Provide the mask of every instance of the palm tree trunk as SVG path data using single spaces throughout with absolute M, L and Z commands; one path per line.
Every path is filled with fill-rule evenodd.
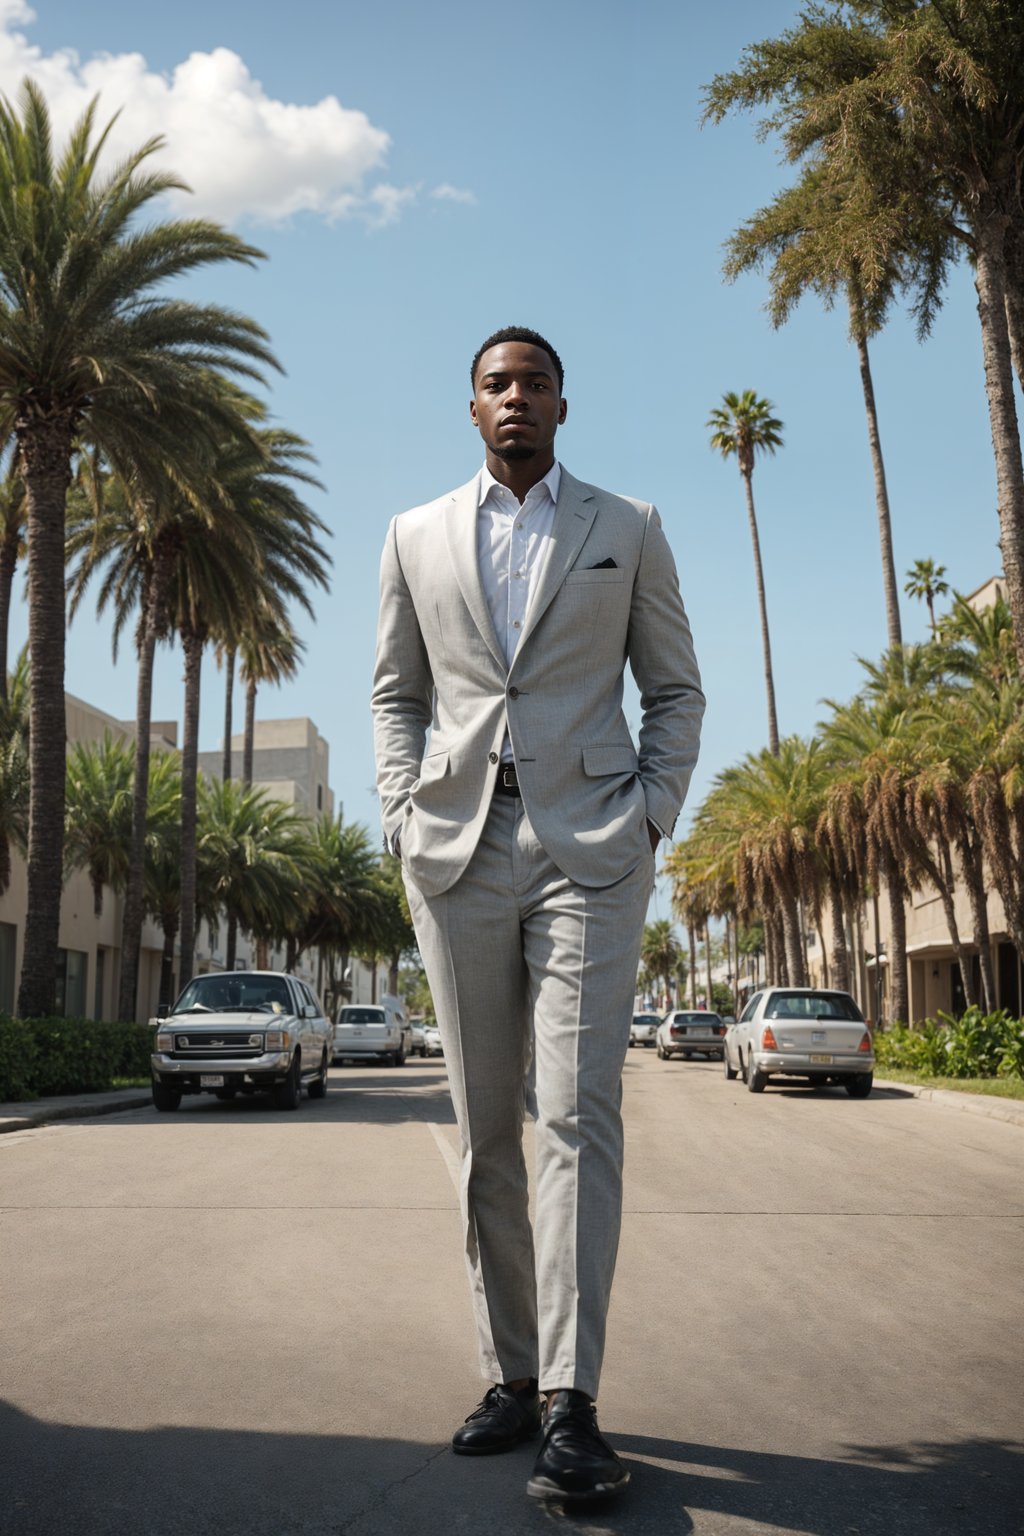
M 1014 395 L 1013 375 L 1006 310 L 1006 275 L 1004 245 L 1008 221 L 995 205 L 994 196 L 983 195 L 976 225 L 976 284 L 990 422 L 995 457 L 1001 549 L 1008 603 L 1011 613 L 1018 664 L 1024 673 L 1024 471 Z
M 846 941 L 842 892 L 838 882 L 831 879 L 829 890 L 829 902 L 832 933 L 831 956 L 832 985 L 839 990 L 850 992 L 849 955 Z
M 27 910 L 18 1009 L 22 1018 L 52 1015 L 56 1004 L 56 975 L 62 889 L 66 759 L 65 664 L 65 505 L 70 476 L 72 426 L 68 416 L 21 418 L 16 425 L 21 466 L 26 491 L 29 559 L 28 576 L 30 675 L 30 789 Z
M 799 987 L 806 986 L 806 972 L 804 966 L 802 939 L 797 901 L 790 891 L 784 889 L 777 894 L 788 966 L 788 984 Z
M 180 987 L 186 986 L 193 974 L 196 916 L 197 874 L 197 795 L 199 715 L 202 655 L 204 639 L 196 628 L 185 624 L 180 630 L 185 660 L 184 676 L 185 694 L 183 733 L 181 795 L 181 864 Z
M 910 1024 L 910 1016 L 906 944 L 906 917 L 901 884 L 897 872 L 888 859 L 885 870 L 885 880 L 890 909 L 890 930 L 888 1022 Z
M 971 909 L 975 944 L 978 949 L 983 1001 L 986 1013 L 994 1011 L 996 1006 L 996 990 L 992 959 L 981 845 L 976 833 L 965 829 L 965 835 L 958 840 L 958 851 Z
M 1024 222 L 1019 217 L 1011 218 L 1007 231 L 1005 245 L 1006 278 L 1005 301 L 1008 333 L 1014 370 L 1021 388 L 1024 388 Z
M 772 914 L 773 942 L 776 975 L 774 984 L 784 986 L 791 984 L 786 946 L 785 927 L 781 916 L 776 908 Z
M 142 931 L 145 915 L 145 846 L 147 826 L 153 673 L 155 646 L 163 628 L 165 596 L 170 567 L 168 553 L 159 543 L 153 553 L 153 563 L 144 587 L 137 636 L 138 664 L 136 696 L 132 836 L 122 921 L 118 1017 L 121 1022 L 134 1022 L 136 1018 L 138 983 Z
M 752 474 L 742 473 L 744 484 L 753 551 L 760 617 L 768 719 L 769 747 L 772 755 L 779 756 L 779 740 L 764 579 L 757 523 L 752 488 Z
M 242 784 L 247 788 L 251 787 L 253 780 L 255 717 L 255 710 L 257 686 L 255 679 L 249 678 L 246 683 L 246 700 L 243 753 Z
M 236 652 L 233 647 L 228 649 L 225 655 L 225 705 L 222 778 L 225 783 L 232 778 L 232 756 L 233 694 Z
M 687 929 L 690 965 L 689 972 L 691 1007 L 696 1008 L 697 963 L 696 956 L 695 927 L 691 924 L 687 924 Z
M 228 914 L 225 960 L 225 969 L 232 972 L 235 968 L 237 945 L 238 925 L 237 916 L 233 912 Z
M 707 991 L 706 1006 L 709 1010 L 713 1007 L 712 996 L 713 996 L 712 979 L 711 940 L 710 927 L 706 923 L 705 930 L 705 953 L 706 985 Z
M 20 540 L 20 532 L 17 519 L 11 512 L 0 545 L 0 701 L 6 702 L 8 695 L 8 666 L 10 605 Z
M 942 839 L 941 850 L 943 864 L 942 871 L 930 857 L 922 861 L 929 877 L 939 894 L 951 942 L 957 960 L 966 1005 L 971 1008 L 976 1002 L 973 981 L 971 959 L 962 941 L 956 916 L 954 899 L 955 879 L 948 844 Z
M 159 993 L 159 1001 L 170 1006 L 173 1000 L 174 962 L 174 949 L 178 926 L 178 915 L 166 917 L 163 926 L 163 947 L 162 951 Z
M 857 349 L 861 382 L 867 418 L 869 447 L 873 472 L 879 532 L 889 649 L 902 645 L 901 623 L 892 540 L 890 508 L 884 462 L 881 447 L 876 404 L 869 355 L 858 286 L 851 281 L 848 292 L 851 326 Z

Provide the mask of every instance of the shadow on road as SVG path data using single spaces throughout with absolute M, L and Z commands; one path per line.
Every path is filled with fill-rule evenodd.
M 0 1467 L 4 1536 L 47 1536 L 63 1528 L 84 1536 L 145 1532 L 145 1536 L 329 1536 L 397 1536 L 443 1528 L 463 1536 L 540 1532 L 556 1525 L 593 1536 L 684 1536 L 696 1527 L 719 1533 L 752 1529 L 810 1536 L 891 1536 L 1016 1536 L 1019 1528 L 1024 1446 L 996 1441 L 850 1447 L 844 1460 L 818 1460 L 629 1435 L 611 1436 L 633 1472 L 633 1484 L 621 1502 L 577 1516 L 527 1499 L 523 1490 L 534 1452 L 528 1445 L 507 1456 L 478 1460 L 451 1456 L 445 1436 L 432 1442 L 325 1434 L 321 1436 L 167 1427 L 136 1431 L 45 1423 L 0 1402 Z

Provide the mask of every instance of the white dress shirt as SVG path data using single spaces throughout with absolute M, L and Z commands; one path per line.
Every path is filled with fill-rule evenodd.
M 477 529 L 477 557 L 482 586 L 497 638 L 510 667 L 539 579 L 551 548 L 553 523 L 561 475 L 557 460 L 544 478 L 532 487 L 521 505 L 515 493 L 499 483 L 485 466 L 481 472 Z M 515 761 L 507 731 L 500 756 L 503 764 Z

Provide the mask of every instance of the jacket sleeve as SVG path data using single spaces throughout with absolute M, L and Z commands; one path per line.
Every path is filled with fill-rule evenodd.
M 419 776 L 427 732 L 433 716 L 433 679 L 413 599 L 402 568 L 398 546 L 397 519 L 391 520 L 381 562 L 380 595 L 375 669 L 371 705 L 373 715 L 376 779 L 386 848 L 395 852 L 410 788 Z
M 671 836 L 697 760 L 705 699 L 672 554 L 655 507 L 648 510 L 646 531 L 632 596 L 628 644 L 630 666 L 641 695 L 642 719 L 639 735 L 639 768 L 649 819 L 666 834 Z

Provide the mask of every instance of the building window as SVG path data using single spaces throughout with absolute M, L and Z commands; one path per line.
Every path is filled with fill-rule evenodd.
M 56 1008 L 58 1015 L 68 1018 L 84 1018 L 86 1013 L 86 981 L 87 955 L 83 952 L 57 949 Z
M 317 811 L 323 811 L 323 784 L 317 784 Z
M 13 1014 L 14 1008 L 16 950 L 17 929 L 14 924 L 0 923 L 0 1012 Z

